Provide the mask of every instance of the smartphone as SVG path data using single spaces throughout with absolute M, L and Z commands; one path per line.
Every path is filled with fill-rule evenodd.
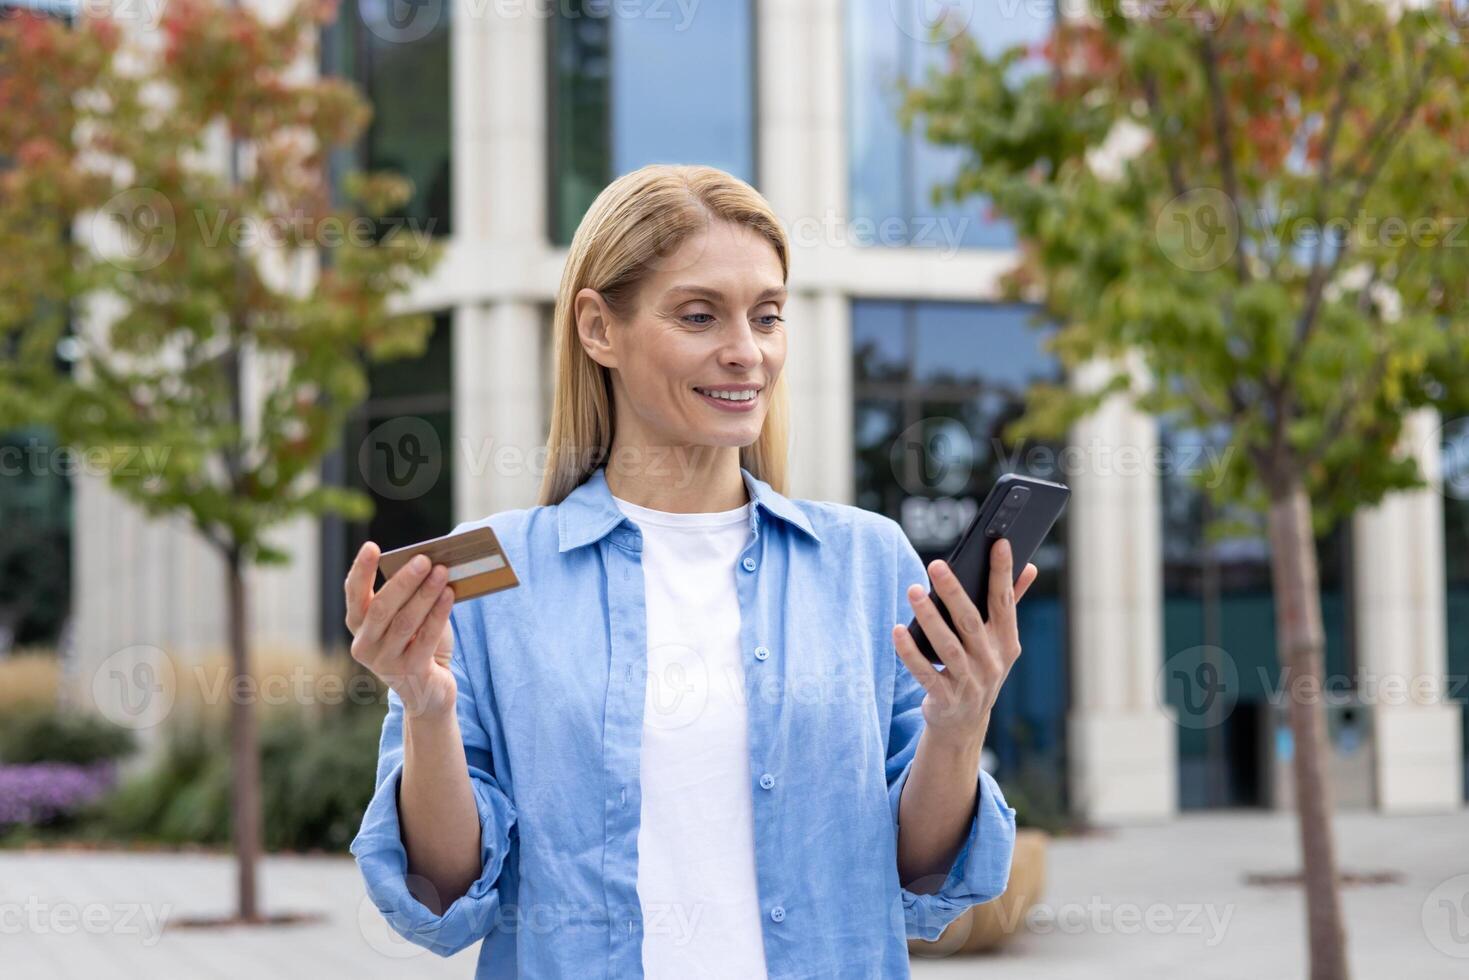
M 995 541 L 1002 536 L 1010 541 L 1014 566 L 1014 578 L 1017 582 L 1025 567 L 1060 515 L 1069 497 L 1070 489 L 1063 484 L 1015 474 L 1004 474 L 997 481 L 946 561 L 978 608 L 984 621 L 988 621 L 987 599 L 990 574 L 990 553 Z M 907 627 L 919 648 L 930 662 L 940 664 L 940 660 L 916 618 Z M 941 598 L 931 589 L 929 596 L 951 629 L 953 621 Z

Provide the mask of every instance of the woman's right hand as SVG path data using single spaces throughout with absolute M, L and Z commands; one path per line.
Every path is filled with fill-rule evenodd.
M 374 593 L 380 551 L 374 542 L 368 540 L 359 551 L 345 580 L 346 624 L 354 636 L 350 654 L 398 694 L 409 717 L 455 711 L 457 684 L 449 665 L 453 647 L 453 634 L 449 619 L 454 597 L 443 565 L 432 566 L 425 556 L 415 556 Z

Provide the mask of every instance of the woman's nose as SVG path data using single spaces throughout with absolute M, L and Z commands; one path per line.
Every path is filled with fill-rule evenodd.
M 727 365 L 750 366 L 759 364 L 763 358 L 763 354 L 749 324 L 746 323 L 733 328 L 730 336 L 721 353 L 723 362 Z

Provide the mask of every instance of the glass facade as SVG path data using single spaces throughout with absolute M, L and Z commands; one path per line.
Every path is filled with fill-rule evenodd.
M 939 205 L 932 204 L 931 189 L 954 179 L 965 154 L 962 148 L 933 146 L 923 137 L 921 121 L 906 133 L 897 118 L 902 83 L 922 83 L 931 69 L 945 65 L 946 45 L 929 40 L 928 26 L 939 21 L 947 8 L 956 14 L 971 10 L 969 6 L 932 0 L 898 4 L 887 0 L 847 0 L 847 114 L 849 130 L 850 216 L 853 240 L 864 244 L 939 247 L 955 244 L 965 247 L 1009 248 L 1016 243 L 1012 226 L 991 215 L 983 197 Z M 1047 37 L 1054 22 L 1054 5 L 1037 0 L 1026 3 L 972 5 L 972 17 L 966 28 L 987 53 L 994 54 L 1018 44 L 1034 44 Z
M 615 177 L 650 163 L 694 163 L 712 165 L 754 183 L 756 179 L 754 19 L 751 0 L 733 0 L 694 7 L 685 15 L 677 5 L 618 5 L 599 0 L 567 0 L 557 5 L 549 30 L 551 167 L 552 172 L 550 232 L 553 242 L 567 244 L 596 194 Z
M 88 457 L 59 446 L 49 428 L 31 427 L 0 433 L 0 526 L 6 530 L 0 537 L 0 657 L 14 645 L 54 645 L 59 641 L 71 609 L 72 482 L 68 474 Z
M 1464 717 L 1462 730 L 1465 798 L 1469 800 L 1469 416 L 1448 422 L 1442 429 L 1445 437 L 1442 447 L 1442 487 L 1445 531 L 1448 695 L 1463 704 Z
M 1059 444 L 1011 443 L 1000 433 L 1023 409 L 1023 394 L 1032 382 L 1061 378 L 1060 364 L 1043 349 L 1044 332 L 1031 324 L 1035 312 L 1026 306 L 904 301 L 857 301 L 852 308 L 854 390 L 855 498 L 858 505 L 898 520 L 925 562 L 947 556 L 995 480 L 1009 470 L 1065 481 L 1056 466 Z M 1065 606 L 1066 518 L 1064 514 L 1035 559 L 1041 574 L 1018 609 L 1025 651 L 1009 677 L 994 710 L 989 746 L 998 756 L 998 772 L 1033 811 L 1059 813 L 1064 805 L 1064 722 L 1068 701 L 1067 647 Z
M 452 143 L 450 1 L 432 0 L 404 5 L 397 0 L 359 0 L 340 5 L 337 21 L 327 31 L 322 44 L 322 71 L 351 78 L 374 108 L 371 122 L 352 161 L 343 163 L 344 169 L 393 171 L 412 180 L 413 196 L 397 214 L 387 216 L 417 231 L 444 237 L 452 232 L 451 183 L 451 149 Z
M 1281 672 L 1276 651 L 1270 556 L 1264 516 L 1235 509 L 1219 515 L 1195 480 L 1198 473 L 1207 481 L 1226 448 L 1221 435 L 1182 428 L 1160 421 L 1160 443 L 1166 463 L 1161 478 L 1162 540 L 1164 567 L 1164 660 L 1201 646 L 1222 649 L 1233 662 L 1239 677 L 1238 700 L 1217 726 L 1179 724 L 1180 805 L 1184 808 L 1270 805 L 1270 760 L 1278 718 L 1272 711 L 1272 701 L 1279 701 Z M 1350 598 L 1350 534 L 1343 524 L 1317 542 L 1323 620 L 1326 636 L 1326 671 L 1336 692 L 1355 688 L 1355 675 Z M 1228 535 L 1206 542 L 1204 526 L 1214 518 L 1231 522 Z M 1169 698 L 1183 718 L 1189 716 L 1179 685 L 1169 684 Z
M 385 551 L 451 532 L 455 522 L 453 506 L 453 420 L 452 317 L 446 313 L 437 315 L 429 342 L 422 356 L 370 365 L 368 398 L 357 407 L 345 428 L 341 448 L 325 462 L 324 479 L 369 494 L 375 511 L 365 522 L 345 522 L 338 518 L 323 519 L 323 642 L 329 647 L 351 643 L 345 627 L 341 576 L 365 540 L 372 540 Z

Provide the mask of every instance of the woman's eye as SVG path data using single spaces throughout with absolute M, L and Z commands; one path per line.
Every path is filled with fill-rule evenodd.
M 784 322 L 784 317 L 778 314 L 767 314 L 755 318 L 763 325 L 769 327 L 773 327 L 778 323 Z
M 681 318 L 695 325 L 706 325 L 714 320 L 714 315 L 707 313 L 692 313 L 686 314 Z

